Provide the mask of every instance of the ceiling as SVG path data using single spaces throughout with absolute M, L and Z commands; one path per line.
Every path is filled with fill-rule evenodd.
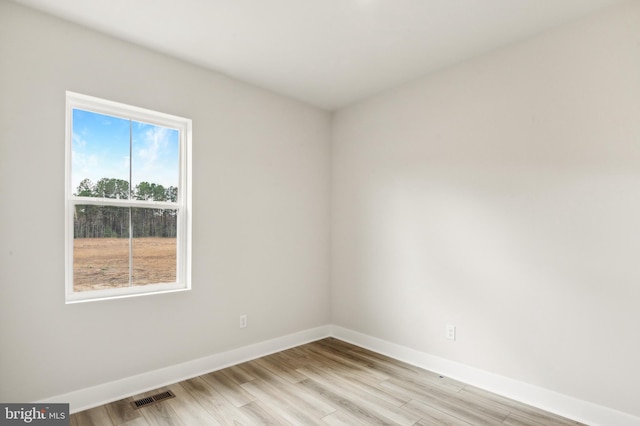
M 621 0 L 12 0 L 14 1 L 205 67 L 328 110 L 333 110 L 442 68 L 531 36 Z

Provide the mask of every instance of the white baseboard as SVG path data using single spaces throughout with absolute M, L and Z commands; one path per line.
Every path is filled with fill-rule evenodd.
M 331 336 L 460 381 L 559 415 L 593 426 L 640 426 L 640 418 L 602 406 L 475 368 L 338 326 L 326 325 L 257 343 L 168 367 L 56 396 L 38 402 L 69 403 L 71 413 L 88 409 L 214 371 L 323 338 Z
M 69 403 L 71 414 L 158 388 L 237 364 L 330 336 L 331 326 L 327 325 L 276 338 L 179 364 L 91 387 L 52 397 L 40 402 L 55 403 Z
M 422 352 L 348 329 L 337 326 L 332 326 L 331 335 L 336 338 L 399 360 L 443 375 L 506 397 L 582 423 L 594 426 L 640 426 L 640 418 L 622 412 L 512 379 Z

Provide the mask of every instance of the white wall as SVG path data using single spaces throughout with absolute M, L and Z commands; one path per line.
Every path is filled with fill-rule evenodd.
M 329 145 L 330 117 L 328 113 L 141 48 L 0 0 L 0 259 L 0 401 L 32 401 L 93 386 L 329 323 Z M 189 292 L 73 305 L 64 304 L 64 133 L 65 89 L 191 118 L 193 122 L 193 290 Z M 240 331 L 237 318 L 248 313 L 249 327 Z
M 333 119 L 332 172 L 332 316 L 334 324 L 401 345 L 638 416 L 640 412 L 637 385 L 640 380 L 640 140 L 640 2 L 631 1 L 537 37 L 434 74 L 337 112 Z M 457 325 L 458 340 L 445 340 L 445 324 Z

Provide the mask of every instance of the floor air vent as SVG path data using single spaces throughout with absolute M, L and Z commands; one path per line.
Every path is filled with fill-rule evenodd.
M 151 396 L 132 401 L 132 406 L 136 409 L 154 404 L 163 401 L 163 400 L 175 397 L 174 393 L 170 391 L 165 391 L 167 392 L 162 392 Z

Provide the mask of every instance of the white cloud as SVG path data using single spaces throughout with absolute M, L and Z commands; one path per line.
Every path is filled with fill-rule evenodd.
M 86 145 L 87 143 L 85 139 L 81 138 L 81 137 L 79 134 L 75 133 L 73 135 L 73 143 L 74 147 L 81 149 L 82 149 L 87 146 Z
M 144 133 L 144 147 L 139 149 L 138 154 L 143 161 L 145 167 L 153 167 L 158 158 L 158 155 L 160 151 L 168 146 L 169 129 L 157 126 L 152 126 Z
M 164 127 L 156 126 L 148 126 L 142 135 L 140 145 L 134 153 L 133 170 L 133 186 L 142 181 L 147 181 L 165 186 L 177 185 L 177 177 L 178 161 L 174 151 L 177 151 L 171 147 L 172 137 L 175 131 Z

